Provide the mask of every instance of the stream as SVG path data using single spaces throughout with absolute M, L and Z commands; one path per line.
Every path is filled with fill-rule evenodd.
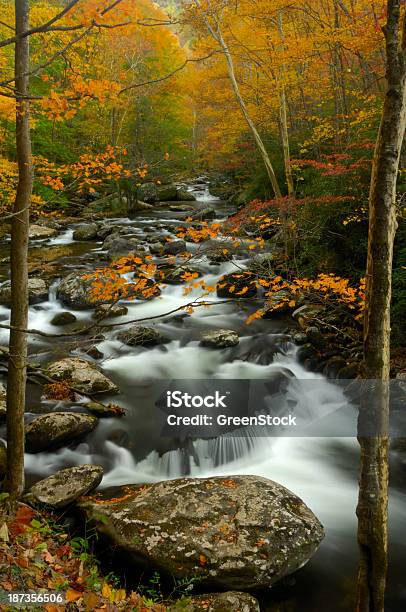
M 169 343 L 151 348 L 125 346 L 115 337 L 124 326 L 106 331 L 96 347 L 105 355 L 95 362 L 120 389 L 120 395 L 103 396 L 101 401 L 118 403 L 127 412 L 125 417 L 100 419 L 98 426 L 83 442 L 56 451 L 26 454 L 27 480 L 32 482 L 71 465 L 93 463 L 103 465 L 105 472 L 101 487 L 124 484 L 152 482 L 189 475 L 200 477 L 216 475 L 251 474 L 267 477 L 284 485 L 302 498 L 324 524 L 326 536 L 317 553 L 306 566 L 279 586 L 259 595 L 263 611 L 271 610 L 269 601 L 280 601 L 280 611 L 335 612 L 351 610 L 357 569 L 356 518 L 358 454 L 357 440 L 347 437 L 273 437 L 252 432 L 249 428 L 228 433 L 216 438 L 191 440 L 186 449 L 175 439 L 163 437 L 156 421 L 155 398 L 160 382 L 176 379 L 206 380 L 211 379 L 238 380 L 268 379 L 288 371 L 290 379 L 289 391 L 295 398 L 298 410 L 330 412 L 342 406 L 345 399 L 339 387 L 321 375 L 308 372 L 297 360 L 297 348 L 290 339 L 293 322 L 279 318 L 255 321 L 249 327 L 245 323 L 248 307 L 241 307 L 210 294 L 210 308 L 196 308 L 192 315 L 182 313 L 166 315 L 202 293 L 198 288 L 186 298 L 181 285 L 166 285 L 154 300 L 125 302 L 129 312 L 120 321 L 160 316 L 153 324 L 170 339 Z M 406 560 L 406 500 L 404 482 L 405 457 L 393 452 L 392 467 L 393 479 L 390 502 L 390 560 L 387 610 L 393 612 L 406 610 L 406 588 L 404 584 L 404 568 Z M 101 242 L 78 242 L 73 240 L 73 226 L 69 226 L 52 239 L 31 241 L 31 254 L 35 258 L 57 263 L 61 277 L 75 270 L 84 271 L 94 269 L 103 254 Z M 172 237 L 183 215 L 163 207 L 128 218 L 107 219 L 107 223 L 128 227 L 128 233 L 146 240 L 155 232 Z M 29 327 L 56 333 L 71 329 L 54 327 L 50 321 L 57 312 L 71 310 L 82 324 L 92 323 L 92 311 L 66 308 L 56 297 L 57 280 L 52 280 L 48 300 L 29 307 Z M 69 354 L 84 356 L 80 340 L 30 337 L 30 358 L 43 364 Z M 201 347 L 198 339 L 201 331 L 232 328 L 241 336 L 239 346 L 218 350 Z M 247 265 L 248 252 L 239 259 L 213 266 L 204 256 L 195 264 L 207 284 L 215 284 L 220 277 Z M 197 198 L 196 206 L 213 206 L 220 222 L 232 212 L 228 205 L 211 196 L 205 183 L 199 181 L 190 187 Z M 46 411 L 66 410 L 66 403 L 41 400 L 39 387 L 29 384 L 27 419 Z M 9 308 L 0 305 L 0 320 L 5 323 L 9 317 Z M 7 344 L 8 334 L 3 328 L 0 332 L 0 345 Z M 7 255 L 7 243 L 0 246 L 0 258 Z M 1 264 L 2 280 L 7 277 L 7 264 Z M 197 247 L 188 242 L 188 250 Z

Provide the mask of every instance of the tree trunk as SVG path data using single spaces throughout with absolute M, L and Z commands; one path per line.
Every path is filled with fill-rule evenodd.
M 29 27 L 29 0 L 15 0 L 15 22 L 17 39 L 15 45 L 16 129 L 16 142 L 18 166 L 18 183 L 14 207 L 15 215 L 12 220 L 11 235 L 11 327 L 26 329 L 28 321 L 28 266 L 29 208 L 31 199 L 33 176 L 30 133 L 29 102 L 27 98 L 29 87 L 29 37 L 18 38 L 18 34 L 27 31 Z M 8 369 L 7 394 L 7 488 L 12 502 L 22 494 L 24 487 L 24 421 L 27 351 L 27 337 L 26 333 L 12 329 L 10 333 L 9 349 L 10 353 Z
M 285 83 L 286 70 L 284 62 L 281 68 L 281 88 L 279 96 L 280 108 L 280 113 L 281 137 L 283 150 L 285 170 L 286 180 L 289 196 L 293 198 L 295 194 L 293 176 L 291 165 L 289 135 L 287 117 L 287 107 Z M 278 31 L 282 44 L 281 52 L 283 54 L 285 50 L 282 12 L 278 12 Z
M 215 27 L 212 26 L 208 17 L 198 0 L 197 4 L 202 11 L 204 21 L 209 32 L 213 39 L 219 44 L 226 59 L 229 77 L 238 103 L 248 126 L 253 136 L 263 161 L 276 198 L 281 198 L 282 194 L 272 163 L 267 152 L 264 144 L 251 117 L 240 90 L 238 82 L 235 74 L 234 63 L 230 50 L 222 34 L 221 28 L 218 19 L 214 18 L 215 22 Z
M 368 252 L 366 280 L 366 308 L 364 326 L 364 378 L 375 381 L 376 393 L 374 397 L 375 422 L 384 426 L 389 416 L 390 332 L 390 314 L 393 247 L 397 224 L 395 202 L 397 177 L 402 144 L 406 125 L 406 18 L 403 19 L 403 35 L 401 24 L 401 0 L 388 0 L 387 24 L 384 30 L 386 41 L 387 86 L 380 128 L 377 140 L 371 177 Z M 371 415 L 371 407 L 365 404 L 361 407 L 359 419 L 359 440 L 361 448 L 361 457 L 358 504 L 357 508 L 360 557 L 356 611 L 361 612 L 382 612 L 384 608 L 387 560 L 388 449 L 388 438 L 384 431 L 377 437 L 363 437 L 363 428 Z

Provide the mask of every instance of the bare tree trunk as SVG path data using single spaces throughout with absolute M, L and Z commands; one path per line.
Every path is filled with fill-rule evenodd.
M 287 117 L 287 108 L 285 82 L 285 78 L 286 70 L 283 62 L 281 70 L 281 90 L 279 95 L 280 109 L 280 113 L 281 137 L 283 150 L 285 170 L 286 180 L 288 191 L 288 195 L 292 197 L 295 195 L 293 176 L 291 165 L 289 135 Z M 284 51 L 284 36 L 282 11 L 278 12 L 278 30 L 282 45 L 282 54 Z
M 401 0 L 387 0 L 387 23 L 384 29 L 386 44 L 387 88 L 374 158 L 371 181 L 368 253 L 366 281 L 366 308 L 364 326 L 364 378 L 378 381 L 376 387 L 379 395 L 375 398 L 376 422 L 386 424 L 389 414 L 390 336 L 390 314 L 393 247 L 397 225 L 395 203 L 397 177 L 402 144 L 406 125 L 406 18 L 403 19 L 403 34 L 401 23 Z M 367 438 L 362 436 L 363 427 L 370 416 L 370 407 L 365 405 L 361 407 L 359 422 L 359 440 L 361 448 L 361 459 L 358 504 L 357 508 L 360 557 L 356 611 L 361 612 L 382 612 L 384 608 L 387 562 L 388 449 L 388 438 L 383 431 L 381 436 Z
M 31 198 L 33 178 L 30 132 L 30 112 L 28 96 L 29 84 L 29 43 L 29 37 L 18 37 L 19 33 L 29 30 L 29 0 L 15 0 L 15 22 L 17 39 L 15 45 L 16 129 L 16 141 L 18 165 L 18 183 L 11 229 L 11 327 L 26 329 L 28 321 L 28 264 L 29 210 Z M 24 488 L 24 420 L 27 350 L 27 334 L 12 329 L 10 333 L 7 391 L 7 489 L 12 501 L 20 496 Z
M 282 194 L 272 163 L 267 152 L 264 144 L 251 117 L 240 90 L 238 82 L 235 74 L 234 63 L 230 50 L 223 36 L 219 21 L 216 17 L 213 17 L 215 23 L 215 27 L 213 27 L 207 14 L 202 7 L 199 0 L 195 1 L 202 11 L 203 19 L 208 30 L 213 39 L 218 43 L 222 50 L 226 59 L 229 77 L 237 100 L 247 124 L 251 131 L 263 161 L 273 189 L 276 198 L 281 198 Z

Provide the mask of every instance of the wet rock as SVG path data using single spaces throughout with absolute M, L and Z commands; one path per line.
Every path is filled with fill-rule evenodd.
M 216 212 L 214 208 L 210 207 L 206 207 L 199 210 L 195 212 L 192 216 L 192 220 L 211 220 L 215 219 L 216 215 Z
M 227 262 L 233 260 L 233 254 L 226 248 L 219 250 L 215 251 L 215 250 L 207 252 L 206 255 L 208 259 L 211 264 L 218 264 Z
M 272 318 L 290 313 L 294 308 L 294 306 L 290 306 L 289 304 L 291 300 L 291 294 L 286 290 L 277 291 L 267 298 L 266 305 L 266 309 L 264 314 L 262 318 L 266 319 L 268 318 Z
M 346 367 L 346 359 L 341 356 L 337 355 L 329 358 L 324 368 L 324 373 L 326 377 L 332 378 L 336 378 L 340 370 Z
M 47 366 L 46 374 L 56 380 L 61 380 L 70 381 L 73 386 L 82 392 L 91 394 L 105 392 L 118 392 L 117 386 L 98 369 L 94 364 L 87 360 L 75 357 L 66 357 L 68 358 L 56 361 Z
M 84 224 L 79 226 L 74 230 L 73 235 L 73 239 L 79 241 L 92 241 L 98 239 L 98 225 L 94 223 Z
M 219 330 L 214 330 L 202 333 L 201 338 L 200 345 L 206 347 L 210 348 L 219 349 L 227 348 L 235 346 L 239 343 L 239 338 L 238 334 L 234 330 L 221 329 Z
M 137 256 L 141 256 L 145 254 L 145 249 L 142 245 L 137 238 L 128 238 L 120 236 L 121 237 L 115 237 L 113 240 L 109 241 L 108 257 L 111 261 L 122 257 L 126 257 L 132 255 Z M 110 235 L 104 243 L 103 247 L 111 237 Z
M 61 312 L 56 314 L 51 320 L 51 324 L 55 326 L 62 326 L 67 325 L 73 323 L 77 320 L 76 316 L 72 313 L 68 311 L 63 311 Z
M 306 334 L 310 343 L 317 348 L 320 349 L 324 348 L 326 345 L 326 341 L 321 331 L 315 326 L 311 326 L 307 328 L 306 329 Z
M 30 489 L 29 496 L 35 504 L 44 504 L 52 508 L 58 509 L 67 507 L 80 497 L 89 493 L 99 485 L 103 477 L 103 470 L 102 466 L 85 464 L 60 470 L 56 473 L 38 482 Z
M 161 293 L 159 286 L 155 280 L 151 278 L 142 279 L 142 286 L 137 286 L 137 283 L 132 286 L 129 292 L 129 296 L 134 299 L 145 300 L 149 300 L 160 295 Z
M 104 356 L 103 352 L 102 352 L 94 345 L 91 346 L 85 350 L 86 355 L 87 355 L 97 360 L 102 359 Z
M 317 549 L 324 535 L 323 528 L 317 518 L 298 496 L 277 483 L 257 476 L 232 476 L 204 479 L 182 479 L 162 482 L 142 487 L 134 486 L 133 491 L 120 501 L 104 499 L 83 499 L 78 503 L 90 520 L 94 520 L 99 531 L 107 535 L 114 545 L 126 551 L 137 565 L 142 564 L 177 578 L 199 577 L 203 583 L 226 589 L 252 589 L 269 587 L 306 564 Z M 114 497 L 121 496 L 115 492 Z
M 122 331 L 117 334 L 117 339 L 127 345 L 132 346 L 148 346 L 162 344 L 168 342 L 168 338 L 156 329 L 152 327 L 133 326 L 128 329 Z
M 32 224 L 34 225 L 30 225 L 29 232 L 29 238 L 34 240 L 37 239 L 44 239 L 53 237 L 58 234 L 58 230 L 54 228 L 40 225 Z
M 273 253 L 266 252 L 264 253 L 259 253 L 252 257 L 249 262 L 247 268 L 253 272 L 259 275 L 263 274 L 268 275 L 273 275 L 273 267 L 275 258 Z
M 177 195 L 178 191 L 176 186 L 174 185 L 162 185 L 157 187 L 157 189 L 158 201 L 162 202 L 173 201 L 177 199 Z
M 251 595 L 247 593 L 235 591 L 230 591 L 221 593 L 212 593 L 196 596 L 191 598 L 190 603 L 185 604 L 184 612 L 198 612 L 202 611 L 209 612 L 260 612 L 260 608 L 258 600 Z
M 164 253 L 164 249 L 162 244 L 159 242 L 154 242 L 149 245 L 149 249 L 151 254 L 153 255 L 157 255 L 158 256 L 163 254 Z
M 96 307 L 96 309 L 94 314 L 94 318 L 98 319 L 102 319 L 116 317 L 124 316 L 128 313 L 128 309 L 126 306 L 119 304 L 110 304 L 112 305 L 105 304 L 101 304 Z
M 97 232 L 97 239 L 100 240 L 105 240 L 108 235 L 112 234 L 115 230 L 116 232 L 116 228 L 115 226 L 107 225 L 102 225 L 98 227 Z
M 29 304 L 36 304 L 40 302 L 48 300 L 48 287 L 44 279 L 34 277 L 28 279 Z M 11 281 L 7 279 L 0 288 L 0 304 L 7 306 L 11 306 Z
M 146 203 L 151 204 L 155 203 L 159 201 L 157 186 L 153 182 L 143 184 L 138 190 L 138 194 L 137 194 L 140 199 Z
M 91 294 L 92 286 L 94 281 L 90 278 L 86 278 L 81 274 L 77 272 L 72 272 L 61 281 L 57 289 L 57 297 L 65 304 L 75 309 L 83 309 L 92 308 L 100 302 L 93 300 Z
M 109 417 L 115 417 L 122 416 L 126 413 L 121 407 L 115 404 L 110 403 L 106 405 L 98 402 L 89 402 L 83 405 L 86 409 L 94 415 L 100 418 Z
M 181 188 L 177 188 L 177 194 L 176 199 L 179 201 L 196 201 L 196 198 L 191 192 Z
M 308 341 L 307 335 L 306 334 L 302 332 L 297 332 L 299 333 L 294 334 L 293 339 L 294 343 L 299 346 L 306 344 Z
M 255 282 L 256 278 L 255 275 L 248 273 L 231 273 L 222 277 L 217 284 L 216 291 L 219 298 L 231 298 L 238 299 L 255 297 L 257 294 L 257 288 Z
M 160 271 L 162 275 L 162 281 L 167 284 L 174 284 L 172 285 L 181 284 L 187 282 L 184 277 L 185 274 L 194 275 L 196 279 L 202 275 L 197 269 L 191 267 L 185 266 L 179 267 L 173 266 L 161 267 Z
M 57 448 L 80 438 L 92 431 L 96 427 L 98 420 L 95 416 L 69 412 L 54 412 L 48 414 L 42 415 L 36 418 L 27 425 L 26 430 L 26 450 L 30 453 L 37 453 L 50 449 Z
M 307 359 L 312 358 L 316 355 L 316 351 L 315 349 L 310 343 L 306 343 L 300 347 L 297 353 L 297 358 L 299 362 L 299 363 L 304 364 Z
M 360 373 L 360 363 L 358 362 L 351 362 L 353 363 L 348 363 L 345 367 L 341 368 L 338 372 L 337 377 L 344 380 L 347 379 L 355 379 Z
M 167 242 L 164 246 L 164 254 L 175 255 L 186 251 L 186 242 L 182 240 L 173 240 L 175 241 Z

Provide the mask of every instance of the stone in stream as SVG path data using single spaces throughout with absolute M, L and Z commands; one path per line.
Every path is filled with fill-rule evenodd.
M 216 215 L 216 212 L 214 208 L 210 207 L 206 207 L 196 211 L 192 216 L 192 220 L 211 220 L 215 219 Z
M 112 261 L 119 258 L 133 255 L 136 256 L 141 256 L 145 255 L 145 247 L 141 244 L 137 238 L 111 235 L 104 242 L 103 247 L 105 248 L 106 243 L 108 240 L 108 251 L 107 255 L 109 260 Z M 112 238 L 112 240 L 108 239 Z
M 103 477 L 103 468 L 98 465 L 85 464 L 83 465 L 63 469 L 48 477 L 38 482 L 32 486 L 26 499 L 34 505 L 43 504 L 55 509 L 59 509 L 67 507 L 80 497 L 89 493 L 95 489 L 101 482 Z
M 32 224 L 29 228 L 29 238 L 34 240 L 37 239 L 44 239 L 53 237 L 58 234 L 58 230 L 51 227 L 47 227 L 40 225 Z
M 233 273 L 223 276 L 218 282 L 216 288 L 217 296 L 221 298 L 230 298 L 239 299 L 256 297 L 257 293 L 256 280 L 256 276 L 248 272 L 243 273 Z
M 175 255 L 186 251 L 186 242 L 183 240 L 176 240 L 168 242 L 164 245 L 164 254 Z
M 110 305 L 106 304 L 102 304 L 97 306 L 93 317 L 97 319 L 102 319 L 116 317 L 124 316 L 128 313 L 128 309 L 126 306 L 119 304 L 112 304 Z
M 179 579 L 199 578 L 204 585 L 212 585 L 219 588 L 247 590 L 267 588 L 305 565 L 316 551 L 324 536 L 323 528 L 318 519 L 299 497 L 278 483 L 261 477 L 241 475 L 224 477 L 178 479 L 142 486 L 127 486 L 122 491 L 122 498 L 116 489 L 111 500 L 105 492 L 100 496 L 83 498 L 78 502 L 87 518 L 95 523 L 97 529 L 111 540 L 112 544 L 127 553 L 136 566 L 143 565 Z
M 195 279 L 201 276 L 201 273 L 195 268 L 190 267 L 186 266 L 178 266 L 163 265 L 159 270 L 162 276 L 162 281 L 166 284 L 170 284 L 175 285 L 184 283 L 189 281 L 187 279 L 183 278 L 185 274 L 190 275 L 194 275 Z
M 54 412 L 38 416 L 26 426 L 26 451 L 30 453 L 36 453 L 51 449 L 57 448 L 80 438 L 92 431 L 98 423 L 98 419 L 94 416 L 70 412 Z
M 149 250 L 152 255 L 161 255 L 164 253 L 164 249 L 163 245 L 159 242 L 154 242 L 150 244 L 149 245 Z
M 158 202 L 159 200 L 156 183 L 149 182 L 144 184 L 139 187 L 137 195 L 140 199 L 146 203 L 151 204 Z
M 177 199 L 178 190 L 176 186 L 168 184 L 170 185 L 163 185 L 157 186 L 158 201 L 163 202 L 173 201 Z
M 250 594 L 237 591 L 229 591 L 221 593 L 210 593 L 192 597 L 185 605 L 182 609 L 185 612 L 198 612 L 202 611 L 209 612 L 260 612 L 260 608 L 258 600 Z
M 220 349 L 232 347 L 238 345 L 239 341 L 239 337 L 237 333 L 233 330 L 224 329 L 220 329 L 201 333 L 200 345 L 209 348 Z
M 68 381 L 78 390 L 85 393 L 92 394 L 104 392 L 115 393 L 119 391 L 118 387 L 108 378 L 92 363 L 88 360 L 76 357 L 69 357 L 56 361 L 48 365 L 45 371 L 46 375 L 56 380 L 61 380 Z
M 29 304 L 36 304 L 40 302 L 48 300 L 48 288 L 47 283 L 42 278 L 28 278 L 28 284 Z M 1 285 L 0 290 L 0 304 L 7 306 L 11 306 L 11 281 L 7 280 Z
M 70 324 L 76 322 L 77 320 L 76 316 L 72 313 L 68 311 L 63 311 L 58 313 L 51 319 L 50 323 L 55 326 L 62 326 Z
M 99 239 L 98 234 L 99 226 L 95 223 L 91 223 L 85 224 L 80 225 L 74 230 L 73 235 L 73 239 L 79 241 L 91 241 Z
M 196 197 L 189 191 L 185 190 L 187 189 L 178 188 L 177 193 L 177 197 L 175 198 L 179 201 L 184 202 L 191 201 L 189 202 L 196 201 Z
M 72 272 L 62 279 L 57 289 L 57 297 L 65 304 L 75 309 L 83 309 L 92 308 L 101 301 L 92 300 L 91 290 L 94 281 L 90 278 L 86 278 L 80 273 L 76 272 Z
M 136 325 L 122 331 L 117 334 L 117 339 L 127 345 L 132 346 L 152 346 L 165 343 L 169 341 L 169 339 L 156 329 L 152 327 L 145 327 Z

